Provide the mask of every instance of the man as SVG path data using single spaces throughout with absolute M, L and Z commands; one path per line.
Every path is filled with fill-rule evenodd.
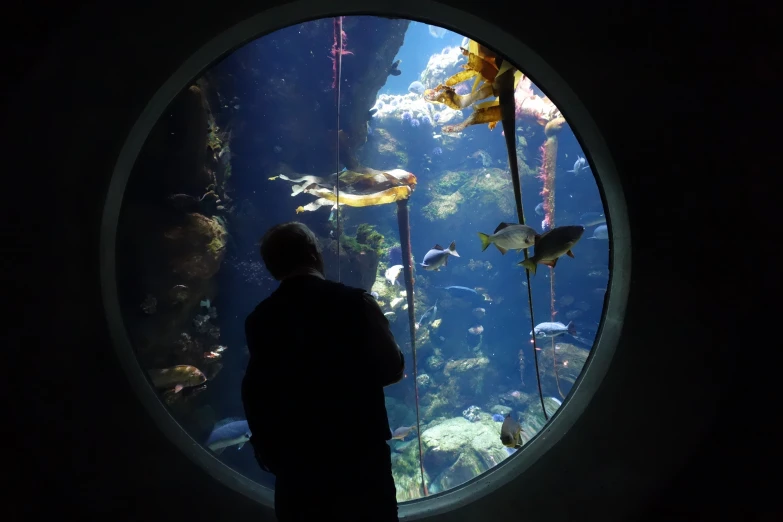
M 262 467 L 275 475 L 275 510 L 279 522 L 314 520 L 371 521 L 376 522 L 397 521 L 396 491 L 391 471 L 391 454 L 387 442 L 391 437 L 385 404 L 383 388 L 403 378 L 404 359 L 389 329 L 389 324 L 375 300 L 365 291 L 325 280 L 323 259 L 317 239 L 310 229 L 297 221 L 274 226 L 263 237 L 260 249 L 264 263 L 273 277 L 281 282 L 278 288 L 248 316 L 245 326 L 250 359 L 242 387 L 242 397 L 256 458 Z

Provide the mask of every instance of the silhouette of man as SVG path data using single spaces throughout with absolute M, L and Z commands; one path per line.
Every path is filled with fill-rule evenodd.
M 364 290 L 325 280 L 323 259 L 317 239 L 310 229 L 297 221 L 274 226 L 263 236 L 260 252 L 267 269 L 281 285 L 247 317 L 245 327 L 250 359 L 242 385 L 242 397 L 256 458 L 261 467 L 275 475 L 275 510 L 279 522 L 314 520 L 367 521 L 377 522 L 397 521 L 396 489 L 391 472 L 391 454 L 387 441 L 391 438 L 383 388 L 403 379 L 404 359 L 389 329 L 389 324 L 375 300 Z

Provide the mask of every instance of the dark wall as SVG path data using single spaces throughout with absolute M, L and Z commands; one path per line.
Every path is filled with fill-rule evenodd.
M 774 312 L 752 293 L 769 289 L 776 235 L 756 213 L 771 194 L 760 161 L 775 154 L 763 125 L 752 126 L 745 120 L 765 113 L 754 101 L 763 98 L 772 67 L 765 41 L 774 12 L 754 13 L 750 4 L 733 14 L 720 5 L 699 10 L 614 1 L 602 4 L 524 3 L 524 16 L 481 4 L 465 6 L 519 36 L 558 71 L 587 107 L 604 134 L 622 176 L 630 211 L 633 239 L 633 277 L 623 343 L 590 411 L 563 442 L 563 451 L 537 464 L 536 502 L 525 515 L 562 519 L 660 518 L 685 520 L 740 516 L 743 521 L 772 510 L 765 470 L 754 469 L 775 453 L 763 440 L 765 416 L 758 411 L 767 395 L 764 384 L 773 380 Z M 12 494 L 11 513 L 101 514 L 115 520 L 239 520 L 256 518 L 255 504 L 205 476 L 156 430 L 132 393 L 110 347 L 98 287 L 98 227 L 108 178 L 124 138 L 151 96 L 176 67 L 214 35 L 255 12 L 258 4 L 226 0 L 215 6 L 152 6 L 60 8 L 31 4 L 5 21 L 4 63 L 7 181 L 4 257 L 8 286 L 6 388 L 9 470 L 6 481 L 32 495 L 32 502 Z M 487 501 L 468 509 L 471 516 L 494 519 L 504 507 Z M 745 18 L 757 24 L 749 36 L 742 33 Z M 754 372 L 739 364 L 752 358 Z

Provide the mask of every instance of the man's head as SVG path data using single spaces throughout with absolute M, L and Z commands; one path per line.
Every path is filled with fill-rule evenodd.
M 260 252 L 267 269 L 276 280 L 280 280 L 294 273 L 309 269 L 313 269 L 323 274 L 324 270 L 324 263 L 319 244 L 317 238 L 309 228 L 300 222 L 289 222 L 274 226 L 266 232 L 261 241 Z

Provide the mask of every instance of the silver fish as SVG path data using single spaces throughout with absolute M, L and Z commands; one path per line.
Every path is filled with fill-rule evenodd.
M 460 257 L 456 250 L 456 244 L 453 240 L 448 249 L 445 249 L 438 244 L 437 244 L 430 250 L 426 253 L 421 264 L 422 267 L 426 270 L 432 270 L 439 271 L 441 266 L 446 266 L 449 256 Z
M 601 225 L 597 227 L 593 230 L 593 235 L 587 239 L 596 239 L 603 240 L 608 239 L 608 230 L 607 225 Z
M 576 334 L 576 331 L 572 321 L 568 325 L 558 322 L 544 322 L 535 326 L 534 331 L 530 332 L 531 337 L 535 331 L 535 337 L 539 339 L 559 336 L 567 333 L 572 336 Z
M 211 433 L 204 445 L 217 454 L 220 454 L 226 448 L 232 446 L 237 445 L 240 450 L 252 435 L 246 420 L 236 420 L 226 419 L 217 424 Z
M 589 213 L 582 214 L 579 219 L 579 224 L 580 224 L 586 227 L 606 223 L 606 219 L 603 213 L 593 212 L 587 212 Z
M 535 244 L 535 239 L 538 235 L 534 229 L 526 225 L 507 223 L 501 222 L 492 235 L 485 234 L 480 232 L 478 234 L 482 243 L 482 251 L 486 250 L 490 244 L 494 244 L 503 255 L 509 250 L 515 250 L 520 251 Z
M 566 171 L 573 173 L 577 175 L 585 171 L 591 169 L 585 158 L 579 156 L 575 163 L 573 169 Z

